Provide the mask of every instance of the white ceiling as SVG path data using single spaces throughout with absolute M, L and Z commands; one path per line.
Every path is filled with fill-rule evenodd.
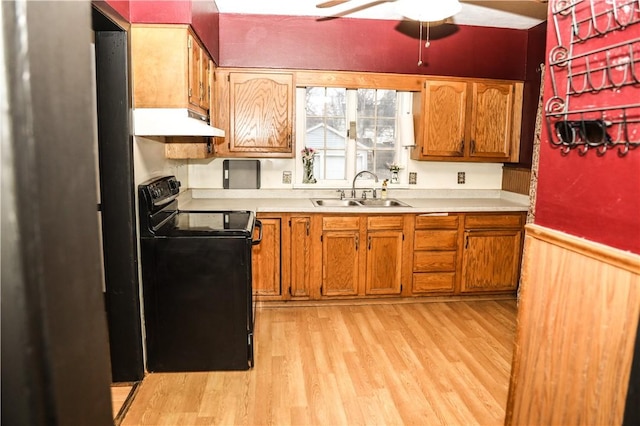
M 342 16 L 351 18 L 397 20 L 404 19 L 395 11 L 394 0 L 383 2 L 361 10 L 361 6 L 374 2 L 374 0 L 352 0 L 347 3 L 329 8 L 318 8 L 314 6 L 324 0 L 214 0 L 218 7 L 220 13 L 291 15 L 312 16 Z M 505 0 L 467 1 L 462 0 L 462 11 L 453 17 L 452 22 L 456 24 L 521 29 L 528 29 L 547 19 L 547 3 L 540 0 L 523 0 L 509 1 Z M 439 0 L 420 0 L 424 1 L 441 1 Z

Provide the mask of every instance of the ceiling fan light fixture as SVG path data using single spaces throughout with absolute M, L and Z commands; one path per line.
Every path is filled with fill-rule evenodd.
M 433 22 L 442 21 L 460 12 L 462 7 L 458 0 L 399 0 L 396 9 L 398 13 L 407 18 L 421 22 Z

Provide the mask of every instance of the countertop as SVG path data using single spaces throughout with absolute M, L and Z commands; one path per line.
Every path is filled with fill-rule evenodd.
M 421 213 L 527 211 L 529 207 L 529 197 L 500 190 L 458 191 L 427 191 L 399 193 L 388 198 L 397 199 L 409 205 L 405 207 L 316 207 L 310 198 L 339 198 L 335 191 L 324 193 L 301 193 L 296 196 L 291 196 L 292 190 L 282 194 L 275 190 L 258 193 L 254 191 L 228 191 L 201 192 L 188 190 L 179 196 L 179 206 L 180 210 L 203 211 L 230 210 L 249 210 L 257 212 L 290 213 Z

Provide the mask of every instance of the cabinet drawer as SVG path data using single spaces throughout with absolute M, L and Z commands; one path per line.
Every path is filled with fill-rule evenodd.
M 368 217 L 367 222 L 367 227 L 369 230 L 390 229 L 402 229 L 404 221 L 402 216 L 374 216 L 372 217 Z
M 456 251 L 446 252 L 440 252 L 416 251 L 414 254 L 414 261 L 413 272 L 424 272 L 455 271 L 456 267 Z
M 472 228 L 477 229 L 489 229 L 512 228 L 518 228 L 522 227 L 523 216 L 519 214 L 505 214 L 503 215 L 467 215 L 465 218 L 465 228 L 468 229 Z
M 417 250 L 456 250 L 457 246 L 458 234 L 458 230 L 415 230 L 414 249 Z
M 346 217 L 323 217 L 323 230 L 358 230 L 360 226 L 360 218 L 356 216 L 350 217 L 344 216 Z
M 455 272 L 443 272 L 441 273 L 417 273 L 413 274 L 413 284 L 412 293 L 423 293 L 447 291 L 454 292 L 455 276 Z
M 443 216 L 416 216 L 415 223 L 415 229 L 457 229 L 459 221 L 459 216 L 455 215 Z

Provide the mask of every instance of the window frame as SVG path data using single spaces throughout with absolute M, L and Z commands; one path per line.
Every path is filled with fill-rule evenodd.
M 312 184 L 302 184 L 303 173 L 302 156 L 301 151 L 306 147 L 306 87 L 296 87 L 296 143 L 293 187 L 307 189 L 343 189 L 351 187 L 355 175 L 357 150 L 355 139 L 349 136 L 346 141 L 346 158 L 345 179 L 334 180 L 320 179 L 316 176 L 317 182 Z M 403 166 L 399 173 L 399 183 L 394 184 L 394 188 L 408 188 L 408 175 L 407 168 L 409 157 L 407 146 L 412 146 L 414 142 L 413 129 L 399 129 L 407 121 L 402 119 L 403 114 L 412 116 L 412 92 L 396 90 L 397 94 L 396 131 L 395 155 L 396 161 Z M 377 88 L 358 87 L 360 88 L 347 88 L 347 110 L 346 117 L 348 129 L 350 121 L 357 121 L 357 89 L 375 89 Z M 382 177 L 378 183 L 367 174 L 358 178 L 358 187 L 380 187 L 382 183 Z M 312 87 L 331 87 L 329 86 L 315 85 Z

